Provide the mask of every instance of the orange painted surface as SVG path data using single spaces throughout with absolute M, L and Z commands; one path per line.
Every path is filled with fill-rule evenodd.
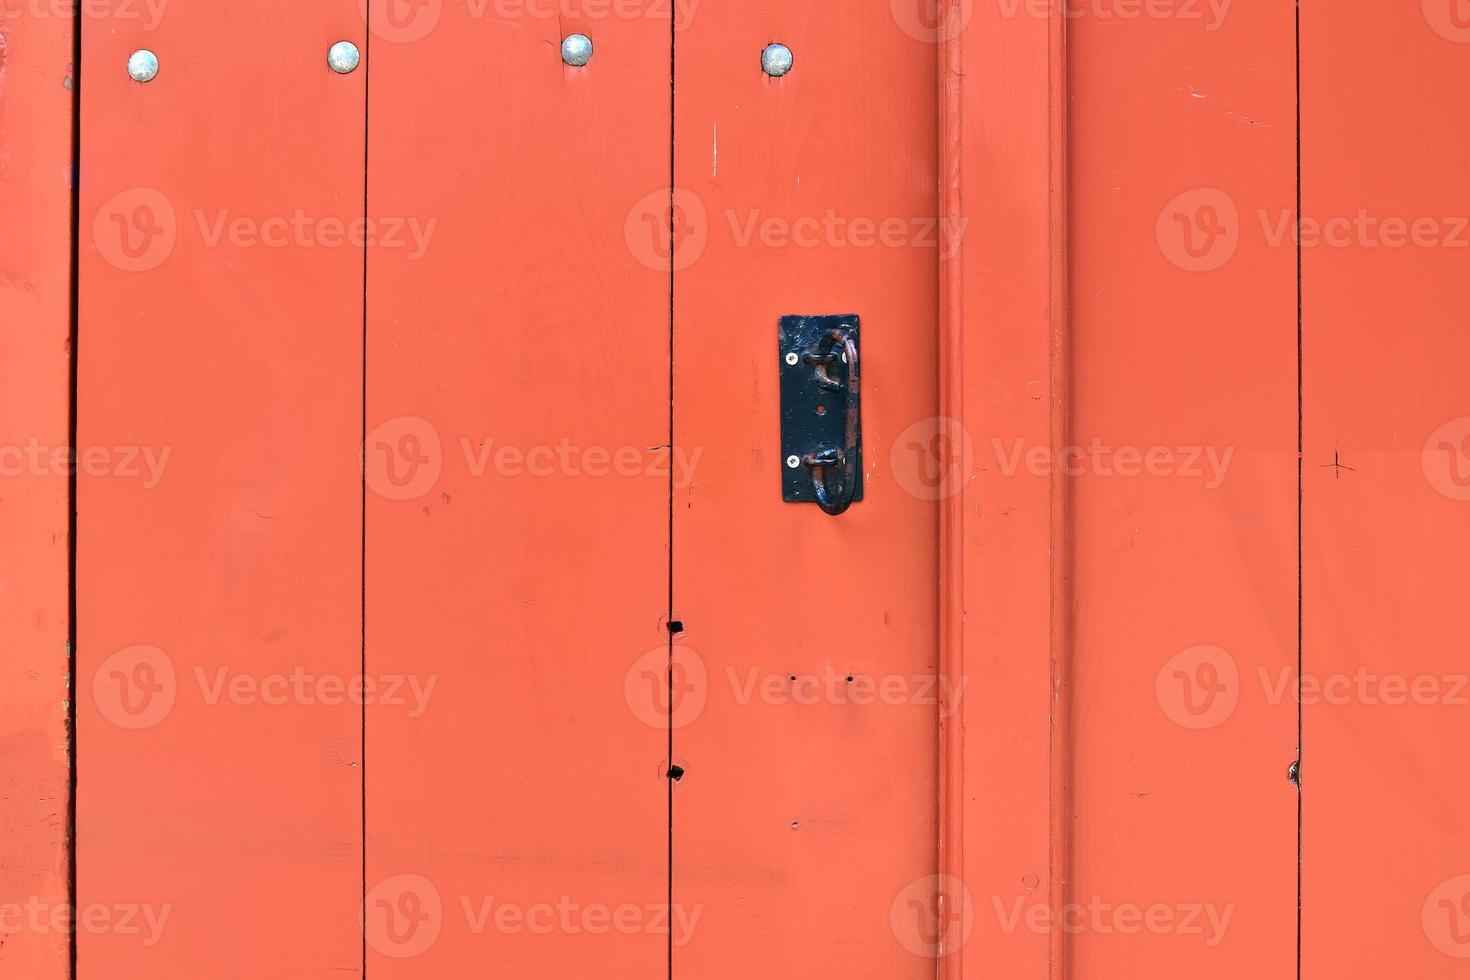
M 1110 19 L 1084 14 L 1069 22 L 1069 328 L 1071 389 L 1069 479 L 1070 847 L 1063 931 L 1069 977 L 1163 976 L 1288 978 L 1295 975 L 1297 791 L 1286 775 L 1296 755 L 1296 706 L 1288 692 L 1296 666 L 1296 314 L 1294 249 L 1263 237 L 1257 215 L 1290 222 L 1295 186 L 1293 13 L 1289 5 L 1236 5 L 1219 21 L 1201 6 L 1194 17 Z
M 0 549 L 5 558 L 0 582 L 0 824 L 0 975 L 40 980 L 57 980 L 68 975 L 69 937 L 50 917 L 68 902 L 69 866 L 66 837 L 70 794 L 67 734 L 68 614 L 68 438 L 69 396 L 72 25 L 68 19 L 0 20 L 0 209 L 7 230 L 0 238 Z
M 690 483 L 674 487 L 674 611 L 686 627 L 673 648 L 679 699 L 671 716 L 673 755 L 687 773 L 673 788 L 673 900 L 704 912 L 690 943 L 673 948 L 673 975 L 707 977 L 788 976 L 933 977 L 935 941 L 946 934 L 934 914 L 936 851 L 937 506 L 929 451 L 937 408 L 937 265 L 946 240 L 937 220 L 936 44 L 905 29 L 886 4 L 849 8 L 838 18 L 814 4 L 704 5 L 675 40 L 674 444 L 700 460 Z M 784 313 L 852 313 L 862 317 L 865 498 L 838 519 L 780 499 L 777 320 Z M 761 74 L 760 52 L 772 40 L 792 48 L 795 68 L 780 80 Z
M 361 969 L 360 709 L 346 692 L 360 665 L 362 251 L 341 240 L 340 223 L 362 216 L 364 76 L 330 73 L 324 53 L 336 38 L 362 36 L 355 0 L 303 4 L 268 1 L 247 5 L 170 5 L 157 22 L 119 16 L 83 18 L 83 54 L 78 440 L 100 453 L 78 476 L 78 905 L 94 918 L 78 932 L 79 973 L 89 978 L 341 977 Z M 130 52 L 144 46 L 158 53 L 162 69 L 152 83 L 136 84 L 123 70 Z
M 374 221 L 416 223 L 426 232 L 422 250 L 376 247 L 368 254 L 366 668 L 372 676 L 404 675 L 432 693 L 421 709 L 381 702 L 366 709 L 368 971 L 371 976 L 663 976 L 670 939 L 665 717 L 652 685 L 662 685 L 668 600 L 669 276 L 635 211 L 669 183 L 669 23 L 665 17 L 548 19 L 504 7 L 445 4 L 441 14 L 394 22 L 375 16 L 370 49 L 369 213 Z M 566 68 L 557 53 L 562 34 L 582 31 L 594 40 L 594 57 L 584 69 Z M 704 923 L 674 918 L 674 938 Z
M 1463 179 L 1470 124 L 1450 98 L 1470 74 L 1470 29 L 1462 3 L 1392 5 L 1309 3 L 1302 10 L 1304 413 L 1304 609 L 1303 976 L 1462 978 L 1470 961 L 1470 802 L 1463 778 L 1470 695 L 1462 626 L 1466 604 L 1465 555 L 1470 539 L 1470 391 L 1466 384 L 1470 192 Z
M 965 979 L 1050 976 L 1050 933 L 1020 926 L 1030 915 L 1044 915 L 1063 870 L 1054 850 L 1052 780 L 1065 774 L 1065 746 L 1055 744 L 1053 674 L 1066 649 L 1053 624 L 1065 598 L 1053 582 L 1065 558 L 1054 496 L 1065 477 L 1043 471 L 1001 470 L 991 440 L 1001 436 L 1045 449 L 1061 438 L 1053 419 L 1066 405 L 1065 374 L 1054 351 L 1064 310 L 1053 292 L 1053 255 L 1065 244 L 1052 225 L 1060 212 L 1051 183 L 1064 163 L 1051 126 L 1063 95 L 1051 49 L 1054 17 L 1007 17 L 1000 5 L 975 4 L 960 35 L 960 136 L 962 245 L 957 313 L 961 321 L 961 442 L 939 445 L 947 471 L 961 476 L 963 603 L 963 772 L 962 797 L 963 890 L 951 887 L 974 912 L 974 930 L 957 954 Z
M 1301 977 L 1455 977 L 1470 954 L 1470 867 L 1456 764 L 1469 688 L 1454 630 L 1470 477 L 1470 409 L 1462 395 L 1467 126 L 1444 103 L 1464 78 L 1470 31 L 1454 2 L 1302 10 L 1299 175 L 1297 24 L 1290 6 L 1183 4 L 1110 17 L 1108 4 L 1048 5 L 896 2 L 842 12 L 764 0 L 553 16 L 526 4 L 357 3 L 141 6 L 115 3 L 82 16 L 77 529 L 77 893 L 67 896 L 67 475 L 27 453 L 67 446 L 68 299 L 68 210 L 70 20 L 0 20 L 0 210 L 24 232 L 0 243 L 0 449 L 22 469 L 2 476 L 0 904 L 30 902 L 52 920 L 0 942 L 0 974 L 60 980 L 71 942 L 53 913 L 79 905 L 78 972 L 90 978 L 536 976 L 1132 977 L 1282 978 Z M 780 499 L 776 320 L 785 313 L 861 315 L 866 498 L 839 519 Z M 355 74 L 331 74 L 324 52 L 345 37 L 363 49 Z M 160 77 L 140 86 L 122 67 L 140 46 L 159 52 Z M 796 53 L 784 79 L 761 74 L 760 49 L 778 39 Z M 580 30 L 595 43 L 588 67 L 561 64 L 560 39 Z M 1287 779 L 1304 730 L 1304 789 Z

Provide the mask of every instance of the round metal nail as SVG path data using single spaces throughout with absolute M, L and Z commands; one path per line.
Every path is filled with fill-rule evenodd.
M 793 454 L 788 456 L 786 459 L 786 464 L 788 468 L 797 468 L 800 464 L 800 460 L 798 456 Z
M 330 47 L 327 58 L 329 66 L 334 72 L 345 74 L 350 73 L 358 67 L 361 58 L 359 50 L 355 44 L 345 40 L 336 42 Z
M 593 45 L 590 38 L 582 34 L 572 34 L 563 39 L 561 46 L 561 57 L 566 65 L 574 67 L 584 66 L 589 62 L 593 52 Z
M 785 363 L 792 366 L 798 365 L 799 357 L 796 352 L 788 352 L 785 356 Z
M 130 55 L 127 64 L 128 75 L 134 80 L 141 83 L 145 83 L 151 80 L 157 75 L 159 68 L 159 62 L 155 53 L 146 49 L 139 49 Z
M 770 77 L 781 77 L 788 73 L 793 67 L 794 59 L 792 52 L 786 45 L 779 43 L 772 43 L 763 50 L 761 56 L 761 65 L 764 72 Z

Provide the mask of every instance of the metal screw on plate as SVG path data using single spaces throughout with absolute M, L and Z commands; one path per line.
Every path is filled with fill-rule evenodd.
M 785 363 L 794 367 L 799 361 L 799 355 L 795 352 L 788 352 L 785 356 Z
M 792 52 L 786 45 L 779 43 L 772 43 L 763 50 L 761 56 L 761 67 L 767 75 L 773 77 L 781 77 L 788 73 L 793 67 L 794 57 Z
M 788 468 L 797 468 L 800 464 L 800 460 L 798 456 L 793 454 L 788 456 L 786 459 L 786 464 Z
M 356 69 L 360 62 L 360 52 L 355 44 L 345 40 L 336 42 L 330 47 L 327 58 L 329 66 L 333 71 L 342 74 L 350 73 Z
M 572 67 L 579 67 L 584 66 L 589 62 L 593 52 L 593 45 L 590 38 L 582 34 L 572 34 L 563 39 L 561 46 L 561 57 L 565 64 Z
M 130 55 L 127 64 L 128 75 L 134 80 L 141 83 L 145 83 L 152 80 L 157 74 L 159 69 L 159 61 L 155 53 L 146 49 L 139 49 Z

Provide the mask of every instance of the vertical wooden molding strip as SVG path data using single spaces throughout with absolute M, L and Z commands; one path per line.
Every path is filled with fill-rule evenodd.
M 939 152 L 938 196 L 941 228 L 961 230 L 957 235 L 943 234 L 940 240 L 956 244 L 940 251 L 940 307 L 939 410 L 941 418 L 958 419 L 964 416 L 963 367 L 964 316 L 962 267 L 964 215 L 962 189 L 963 76 L 962 47 L 965 9 L 961 0 L 949 0 L 942 9 L 941 49 L 938 56 Z M 938 869 L 944 879 L 964 880 L 964 719 L 955 702 L 964 698 L 964 495 L 961 489 L 941 501 L 939 519 L 939 673 L 944 682 L 940 686 L 938 810 Z M 937 976 L 945 980 L 962 978 L 963 942 L 939 957 Z M 952 903 L 957 897 L 948 889 L 940 889 L 944 900 Z
M 1065 102 L 1059 5 L 951 3 L 944 29 L 941 198 L 950 241 L 963 242 L 963 250 L 941 260 L 945 352 L 941 388 L 955 490 L 945 503 L 943 586 L 943 672 L 964 696 L 944 704 L 941 872 L 955 875 L 960 953 L 941 962 L 939 977 L 1040 979 L 1062 969 L 1047 921 L 1064 888 L 1066 739 L 1060 678 L 1065 676 L 1065 485 L 1045 469 L 1013 464 L 1033 451 L 1055 453 L 1066 436 L 1065 170 L 1062 114 Z
M 1070 681 L 1071 661 L 1069 584 L 1072 557 L 1068 475 L 1059 467 L 1050 473 L 1050 642 L 1051 658 L 1050 825 L 1052 837 L 1049 862 L 1053 923 L 1064 921 L 1071 861 L 1071 766 Z M 1067 92 L 1066 20 L 1058 12 L 1047 18 L 1048 81 L 1047 89 L 1049 234 L 1050 390 L 1051 459 L 1065 459 L 1071 442 L 1071 358 L 1068 293 L 1068 168 L 1066 114 Z M 1050 932 L 1049 977 L 1061 980 L 1068 975 L 1068 950 L 1065 930 L 1054 928 Z M 1063 4 L 1051 4 L 1047 10 L 1060 10 Z
M 0 207 L 7 233 L 0 237 L 0 536 L 6 561 L 0 572 L 0 853 L 0 930 L 0 975 L 35 980 L 59 980 L 69 975 L 69 936 L 64 928 L 33 928 L 31 923 L 54 923 L 69 899 L 68 819 L 70 790 L 67 728 L 69 601 L 69 470 L 72 122 L 73 118 L 73 20 L 68 17 L 23 16 L 0 19 L 0 131 L 5 135 L 0 170 Z M 13 905 L 21 908 L 17 920 L 9 919 Z

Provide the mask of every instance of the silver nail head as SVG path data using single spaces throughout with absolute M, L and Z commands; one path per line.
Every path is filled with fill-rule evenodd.
M 792 52 L 786 45 L 779 43 L 772 43 L 763 50 L 761 56 L 761 63 L 763 71 L 770 77 L 782 77 L 792 70 L 794 60 Z
M 360 63 L 360 52 L 355 44 L 345 40 L 336 42 L 330 47 L 327 58 L 330 69 L 340 74 L 347 74 L 353 72 Z
M 798 456 L 793 454 L 788 456 L 786 459 L 786 464 L 788 468 L 796 469 L 800 464 L 800 460 Z
M 155 53 L 146 49 L 139 49 L 130 55 L 127 64 L 128 75 L 134 80 L 141 83 L 145 83 L 152 80 L 157 74 L 159 69 L 159 61 Z
M 591 59 L 593 52 L 593 45 L 590 38 L 582 34 L 572 34 L 563 39 L 561 46 L 561 57 L 565 64 L 572 67 L 581 67 L 586 65 Z
M 798 354 L 794 352 L 788 352 L 785 356 L 785 363 L 788 365 L 794 366 L 798 364 L 799 358 Z

